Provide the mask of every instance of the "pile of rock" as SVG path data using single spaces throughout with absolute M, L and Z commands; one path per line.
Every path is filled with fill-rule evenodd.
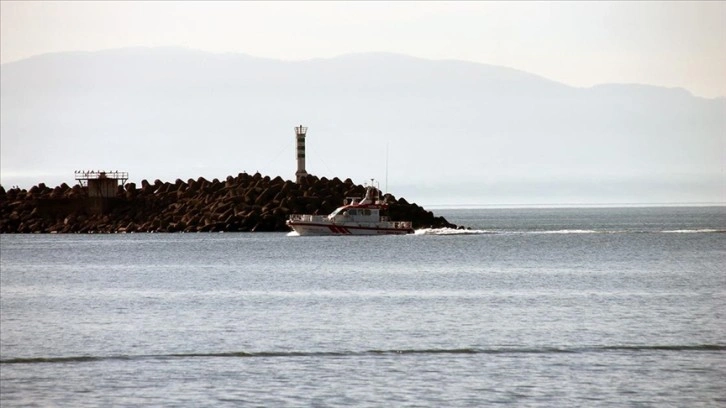
M 71 187 L 66 184 L 53 188 L 40 184 L 26 191 L 15 187 L 7 191 L 0 185 L 0 233 L 86 233 L 145 232 L 290 231 L 285 222 L 290 214 L 301 213 L 328 214 L 341 205 L 345 197 L 364 197 L 365 187 L 354 184 L 349 178 L 345 181 L 309 176 L 297 183 L 277 177 L 273 179 L 259 174 L 240 173 L 237 177 L 228 176 L 224 182 L 217 179 L 209 181 L 202 177 L 185 181 L 178 179 L 173 183 L 156 180 L 153 184 L 143 180 L 139 189 L 133 182 L 119 188 L 115 197 L 107 198 L 88 197 L 86 189 L 78 185 Z M 414 228 L 456 228 L 442 217 L 437 217 L 419 206 L 388 194 L 384 197 L 389 203 L 389 217 L 393 220 L 412 220 Z

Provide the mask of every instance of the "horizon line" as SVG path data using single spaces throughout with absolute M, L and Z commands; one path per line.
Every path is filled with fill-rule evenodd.
M 516 203 L 494 204 L 428 204 L 422 203 L 421 206 L 428 209 L 445 210 L 467 210 L 490 209 L 541 209 L 550 208 L 554 209 L 563 208 L 650 208 L 677 207 L 726 207 L 726 202 L 658 202 L 646 202 L 642 203 L 555 203 L 551 204 L 543 203 Z

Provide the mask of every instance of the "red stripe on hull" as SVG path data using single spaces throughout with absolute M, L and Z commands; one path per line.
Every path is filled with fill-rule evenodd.
M 295 230 L 295 226 L 302 227 L 314 227 L 309 231 L 303 231 L 319 235 L 326 235 L 325 232 L 330 231 L 329 235 L 361 235 L 354 232 L 355 231 L 379 232 L 377 233 L 371 233 L 366 235 L 392 235 L 413 234 L 415 230 L 411 229 L 379 228 L 375 227 L 351 226 L 344 226 L 327 224 L 305 223 L 288 223 L 288 225 Z M 296 231 L 299 233 L 302 231 Z

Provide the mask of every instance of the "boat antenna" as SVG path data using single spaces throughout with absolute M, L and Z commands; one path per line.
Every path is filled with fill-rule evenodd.
M 389 148 L 389 144 L 387 141 L 386 148 L 386 154 L 385 173 L 385 186 L 386 195 L 388 192 L 388 167 L 389 159 L 388 161 L 389 155 L 388 157 Z

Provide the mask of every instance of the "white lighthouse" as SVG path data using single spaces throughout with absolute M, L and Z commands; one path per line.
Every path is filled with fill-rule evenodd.
M 308 128 L 301 125 L 295 128 L 297 150 L 296 148 L 297 160 L 296 182 L 300 183 L 303 177 L 307 176 L 308 174 L 305 169 L 305 140 L 307 129 Z

